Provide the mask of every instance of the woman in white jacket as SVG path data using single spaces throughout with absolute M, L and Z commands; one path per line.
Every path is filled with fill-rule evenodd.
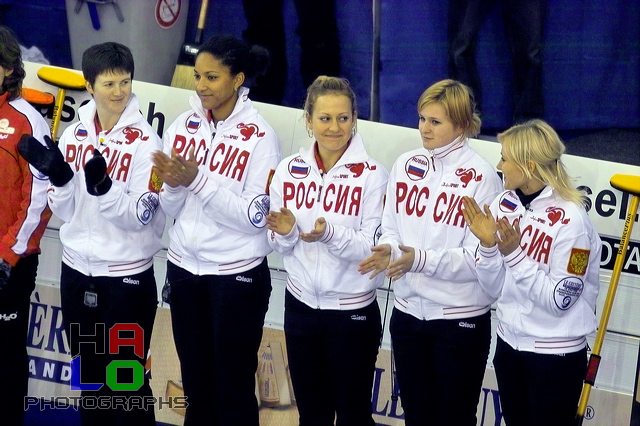
M 169 283 L 173 333 L 180 362 L 184 389 L 188 404 L 184 425 L 259 425 L 258 407 L 254 392 L 258 350 L 271 289 L 271 279 L 265 255 L 271 252 L 264 227 L 269 207 L 268 183 L 280 159 L 280 146 L 275 132 L 258 112 L 248 97 L 249 89 L 243 86 L 264 69 L 266 57 L 264 49 L 250 46 L 234 36 L 216 35 L 200 46 L 194 67 L 196 96 L 189 98 L 191 108 L 176 119 L 164 134 L 164 152 L 155 153 L 154 162 L 165 183 L 160 195 L 161 206 L 176 221 L 169 232 L 167 279 Z
M 390 174 L 379 245 L 372 249 L 373 255 L 363 261 L 360 269 L 362 273 L 372 272 L 374 276 L 386 269 L 388 277 L 393 279 L 395 300 L 390 325 L 399 388 L 407 426 L 428 424 L 439 425 L 476 425 L 476 411 L 490 346 L 490 307 L 495 299 L 480 286 L 474 269 L 475 251 L 479 240 L 466 228 L 462 212 L 462 196 L 473 196 L 488 203 L 500 191 L 500 181 L 493 167 L 468 145 L 468 138 L 479 134 L 480 122 L 470 89 L 455 80 L 443 80 L 426 89 L 418 101 L 419 128 L 423 146 L 403 154 L 397 159 Z
M 145 402 L 139 405 L 114 403 L 118 396 L 125 401 L 149 401 L 153 394 L 146 374 L 138 389 L 116 389 L 104 379 L 109 366 L 121 361 L 137 360 L 134 381 L 140 380 L 150 344 L 157 306 L 157 290 L 152 258 L 163 246 L 161 238 L 166 220 L 164 212 L 158 208 L 160 184 L 152 171 L 152 153 L 162 146 L 159 137 L 140 112 L 138 100 L 132 90 L 134 59 L 129 48 L 119 43 L 107 42 L 90 46 L 82 55 L 82 72 L 92 99 L 78 110 L 79 121 L 67 127 L 56 145 L 47 138 L 47 148 L 37 143 L 22 153 L 37 168 L 49 177 L 48 201 L 52 211 L 62 222 L 59 233 L 63 248 L 60 283 L 61 307 L 71 358 L 71 387 L 82 390 L 79 406 L 82 426 L 109 425 L 155 425 L 154 408 Z M 116 353 L 81 343 L 98 332 L 99 325 L 104 330 L 112 330 L 121 323 L 139 326 L 141 335 L 136 333 L 136 345 L 119 347 Z M 91 407 L 97 399 L 114 402 Z
M 497 136 L 503 150 L 498 168 L 503 174 L 505 190 L 491 204 L 480 209 L 476 200 L 464 198 L 464 215 L 470 229 L 480 240 L 477 269 L 481 284 L 488 292 L 497 296 L 498 337 L 494 361 L 503 415 L 507 425 L 567 425 L 573 422 L 587 366 L 586 336 L 596 329 L 595 305 L 599 289 L 599 264 L 601 252 L 601 241 L 583 206 L 583 194 L 574 188 L 561 160 L 565 148 L 555 131 L 546 123 L 538 119 L 514 126 Z
M 371 406 L 371 394 L 376 360 L 381 334 L 380 312 L 376 299 L 376 290 L 382 282 L 361 276 L 357 270 L 358 263 L 374 245 L 381 221 L 383 202 L 388 174 L 384 168 L 367 154 L 361 136 L 355 131 L 357 118 L 355 96 L 347 81 L 339 78 L 320 76 L 309 86 L 305 106 L 305 115 L 309 136 L 315 138 L 316 143 L 283 160 L 277 168 L 270 187 L 272 210 L 267 219 L 270 245 L 284 256 L 284 264 L 288 273 L 284 324 L 290 372 L 300 417 L 300 425 L 333 425 L 335 419 L 337 425 L 374 425 Z

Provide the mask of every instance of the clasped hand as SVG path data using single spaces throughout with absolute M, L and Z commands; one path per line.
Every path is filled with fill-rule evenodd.
M 275 211 L 270 211 L 267 217 L 267 229 L 275 232 L 281 235 L 288 235 L 295 225 L 296 221 L 295 217 L 289 209 L 282 207 L 279 212 Z M 324 236 L 327 224 L 325 218 L 321 217 L 315 220 L 314 229 L 307 233 L 300 233 L 300 239 L 306 242 L 315 242 Z
M 391 246 L 388 244 L 383 244 L 370 248 L 373 254 L 362 261 L 359 265 L 358 270 L 361 274 L 365 274 L 371 272 L 370 280 L 380 273 L 386 270 L 386 277 L 390 278 L 395 281 L 403 277 L 412 268 L 415 258 L 415 248 L 402 245 L 397 246 L 404 253 L 395 261 L 390 263 L 391 255 Z
M 195 147 L 191 147 L 189 151 L 186 159 L 173 148 L 170 157 L 161 151 L 154 152 L 152 156 L 154 165 L 154 169 L 157 175 L 168 185 L 174 188 L 179 186 L 188 187 L 196 177 L 198 173 L 198 165 L 194 153 Z
M 512 225 L 506 217 L 496 220 L 488 205 L 484 205 L 482 211 L 473 198 L 466 196 L 463 199 L 463 214 L 467 225 L 472 233 L 480 240 L 480 244 L 484 247 L 492 247 L 497 244 L 500 252 L 505 256 L 510 254 L 517 249 L 520 243 L 521 234 L 518 221 Z

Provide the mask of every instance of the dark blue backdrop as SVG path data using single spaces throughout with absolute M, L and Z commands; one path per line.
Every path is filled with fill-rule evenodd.
M 558 129 L 567 130 L 623 128 L 640 128 L 640 2 L 636 0 L 549 0 L 543 49 L 544 75 L 545 119 Z M 432 83 L 446 77 L 446 24 L 447 0 L 382 0 L 381 31 L 380 113 L 382 122 L 413 127 L 417 125 L 416 100 L 424 89 Z M 499 3 L 485 22 L 478 39 L 478 66 L 483 85 L 484 110 L 483 129 L 503 129 L 510 125 L 511 109 L 512 69 L 503 31 Z M 55 65 L 71 66 L 64 0 L 0 0 L 0 22 L 15 29 L 26 46 L 38 45 Z M 343 76 L 349 79 L 357 92 L 361 118 L 368 118 L 372 44 L 372 0 L 367 0 L 336 1 L 341 49 Z M 289 81 L 284 101 L 289 106 L 300 107 L 304 96 L 299 70 L 299 42 L 295 32 L 297 20 L 292 0 L 285 0 L 284 11 L 288 35 Z M 246 24 L 240 0 L 210 0 L 204 37 L 220 32 L 230 33 L 240 36 Z M 200 2 L 191 0 L 188 19 L 187 40 L 193 40 Z
M 640 127 L 640 2 L 636 0 L 549 0 L 543 49 L 544 75 L 545 118 L 556 128 L 566 130 Z M 446 36 L 447 0 L 400 1 L 396 0 L 382 0 L 381 31 L 380 112 L 382 122 L 412 127 L 417 125 L 416 101 L 423 90 L 432 83 L 447 77 Z M 484 92 L 484 128 L 496 129 L 509 127 L 512 107 L 512 68 L 502 26 L 499 2 L 485 22 L 478 39 L 477 59 Z M 340 34 L 343 76 L 349 79 L 357 91 L 361 117 L 368 117 L 372 43 L 372 0 L 367 0 L 336 1 L 336 11 Z M 289 85 L 284 102 L 291 106 L 300 106 L 304 94 L 299 75 L 299 42 L 295 34 L 296 16 L 292 1 L 285 0 L 284 11 L 288 28 Z M 205 36 L 221 31 L 240 35 L 245 25 L 241 0 L 226 0 L 211 3 Z M 199 3 L 194 1 L 190 8 L 190 22 L 196 21 Z M 191 28 L 191 38 L 196 30 Z

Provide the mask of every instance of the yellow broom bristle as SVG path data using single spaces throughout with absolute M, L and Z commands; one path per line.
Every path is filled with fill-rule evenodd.
M 171 87 L 185 88 L 183 89 L 195 90 L 194 67 L 189 65 L 176 65 L 171 83 Z

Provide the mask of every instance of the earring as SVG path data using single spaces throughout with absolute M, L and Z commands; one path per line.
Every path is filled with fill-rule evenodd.
M 353 127 L 352 128 L 351 135 L 354 136 L 355 136 L 355 135 L 357 131 L 355 126 Z
M 311 128 L 307 128 L 307 133 L 309 137 L 309 138 L 313 138 L 314 137 L 313 130 Z
M 233 89 L 235 93 L 237 90 L 237 88 L 235 87 Z

